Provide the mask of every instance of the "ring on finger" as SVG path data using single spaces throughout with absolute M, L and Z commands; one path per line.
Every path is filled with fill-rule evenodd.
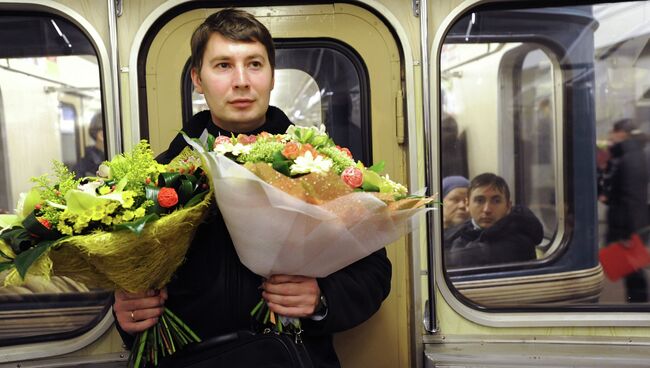
M 136 320 L 134 315 L 134 311 L 131 311 L 130 314 L 131 319 L 134 323 Z

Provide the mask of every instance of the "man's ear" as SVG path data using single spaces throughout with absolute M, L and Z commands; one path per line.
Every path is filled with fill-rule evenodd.
M 510 199 L 508 202 L 508 209 L 507 213 L 509 214 L 511 212 L 512 208 L 512 202 Z
M 201 80 L 199 72 L 197 71 L 195 67 L 191 67 L 191 78 L 194 86 L 197 93 L 203 94 L 203 92 Z

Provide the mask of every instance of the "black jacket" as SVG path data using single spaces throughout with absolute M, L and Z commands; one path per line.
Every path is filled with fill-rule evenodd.
M 543 228 L 541 223 L 529 209 L 519 206 L 514 206 L 509 214 L 487 229 L 474 229 L 471 219 L 446 231 L 444 235 L 445 257 L 445 263 L 447 267 L 469 267 L 532 260 L 536 259 L 535 246 L 543 240 Z
M 252 317 L 248 314 L 261 298 L 261 277 L 248 270 L 239 260 L 223 219 L 217 207 L 213 206 L 212 211 L 205 224 L 201 225 L 189 250 L 184 263 L 168 286 L 169 297 L 166 306 L 176 313 L 203 339 L 239 330 L 251 329 Z M 386 256 L 386 251 L 382 249 L 355 263 L 326 277 L 317 280 L 320 288 L 329 303 L 326 317 L 320 321 L 302 319 L 303 341 L 316 367 L 340 367 L 339 362 L 333 347 L 332 333 L 349 329 L 365 321 L 375 313 L 390 291 L 391 265 Z M 211 121 L 210 113 L 206 111 L 196 114 L 184 129 L 191 137 L 198 137 L 206 127 L 211 134 L 231 134 L 220 130 Z M 254 134 L 264 131 L 274 134 L 283 133 L 291 123 L 283 112 L 270 106 L 265 123 L 261 128 L 249 133 Z M 168 151 L 158 157 L 161 162 L 168 162 L 186 146 L 185 141 L 180 137 L 176 137 L 171 144 Z
M 622 239 L 627 239 L 633 232 L 649 225 L 647 209 L 648 195 L 647 191 L 648 179 L 646 155 L 643 149 L 646 143 L 642 140 L 633 137 L 614 145 L 610 149 L 610 157 L 605 174 L 602 192 L 606 197 L 608 206 L 607 219 L 608 224 L 607 243 Z

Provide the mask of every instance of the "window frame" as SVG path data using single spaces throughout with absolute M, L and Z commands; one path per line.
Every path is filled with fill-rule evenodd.
M 118 121 L 114 118 L 120 113 L 116 110 L 118 105 L 111 102 L 117 83 L 110 68 L 109 54 L 102 37 L 95 27 L 83 16 L 77 11 L 65 5 L 51 1 L 46 3 L 42 2 L 34 3 L 17 3 L 13 1 L 0 1 L 0 10 L 27 16 L 36 14 L 50 16 L 63 19 L 83 34 L 94 49 L 97 59 L 100 84 L 102 111 L 105 121 L 115 121 L 115 124 L 105 124 L 107 153 L 111 156 L 120 151 L 121 129 Z M 52 335 L 37 339 L 22 339 L 15 341 L 21 345 L 7 345 L 0 346 L 0 355 L 5 362 L 48 357 L 76 351 L 91 344 L 112 328 L 114 320 L 112 313 L 110 313 L 110 302 L 104 306 L 102 313 L 95 318 L 94 323 L 90 324 L 86 328 L 57 336 L 57 340 L 53 341 Z M 5 120 L 5 116 L 0 116 L 1 122 Z
M 468 302 L 451 284 L 448 272 L 443 268 L 442 231 L 442 216 L 437 212 L 428 227 L 428 236 L 433 237 L 434 251 L 434 274 L 429 276 L 429 282 L 435 282 L 446 303 L 457 313 L 468 320 L 482 325 L 494 327 L 537 327 L 560 326 L 650 326 L 650 313 L 644 312 L 650 309 L 632 305 L 622 305 L 611 308 L 602 305 L 597 309 L 588 306 L 578 307 L 549 308 L 543 309 L 538 307 L 491 309 Z M 534 2 L 504 2 L 489 0 L 473 0 L 465 3 L 451 11 L 438 27 L 429 52 L 434 63 L 430 64 L 431 72 L 430 88 L 434 99 L 431 108 L 431 115 L 435 117 L 432 121 L 433 128 L 439 132 L 442 115 L 441 106 L 441 89 L 440 60 L 441 50 L 447 35 L 459 20 L 473 11 L 482 10 L 503 10 L 518 9 L 538 9 L 544 6 Z M 574 160 L 567 166 L 572 167 L 576 158 L 573 154 L 574 132 L 569 132 L 562 137 L 560 151 L 563 155 L 568 154 Z M 571 118 L 567 118 L 564 101 L 558 101 L 556 115 L 561 114 L 564 124 L 572 124 Z M 563 190 L 573 192 L 576 185 L 571 177 L 566 177 L 562 185 Z M 525 41 L 541 43 L 553 49 L 556 43 L 547 38 L 542 40 L 529 37 Z M 433 188 L 440 190 L 440 182 L 430 174 L 427 179 Z M 490 37 L 485 40 L 515 42 L 520 40 L 509 38 Z M 574 199 L 564 211 L 565 216 L 571 215 L 576 199 Z M 435 147 L 437 136 L 427 136 L 426 141 Z M 585 5 L 582 3 L 564 3 L 558 4 L 551 4 L 547 6 L 558 6 Z M 438 153 L 431 153 L 431 162 L 439 162 Z M 569 238 L 568 233 L 571 229 L 565 229 L 564 238 Z M 566 168 L 561 175 L 567 175 Z M 593 1 L 591 5 L 601 2 Z M 563 58 L 562 53 L 557 54 Z

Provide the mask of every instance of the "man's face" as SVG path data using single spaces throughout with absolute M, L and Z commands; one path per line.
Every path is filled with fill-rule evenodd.
M 487 187 L 479 187 L 472 190 L 469 199 L 469 210 L 471 218 L 482 228 L 488 228 L 509 213 L 511 208 L 511 203 L 507 200 L 502 192 L 491 186 Z
M 444 226 L 445 228 L 459 224 L 465 221 L 469 218 L 469 214 L 467 210 L 467 195 L 468 189 L 466 188 L 458 187 L 451 190 L 443 200 L 443 214 Z
M 217 33 L 213 33 L 207 43 L 203 57 L 201 71 L 192 70 L 192 80 L 197 92 L 203 94 L 210 109 L 213 121 L 219 127 L 232 132 L 243 132 L 250 131 L 262 125 L 265 121 L 265 115 L 269 105 L 270 93 L 274 84 L 273 72 L 270 65 L 267 52 L 263 44 L 257 41 L 251 42 L 241 42 L 229 40 Z

